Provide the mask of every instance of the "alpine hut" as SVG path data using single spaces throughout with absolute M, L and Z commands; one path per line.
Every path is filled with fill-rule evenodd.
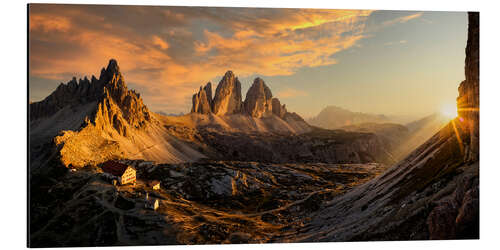
M 116 161 L 107 161 L 102 165 L 102 169 L 104 174 L 108 179 L 115 180 L 121 185 L 124 185 L 130 183 L 135 183 L 136 181 L 136 170 L 132 167 L 126 164 L 121 163 Z

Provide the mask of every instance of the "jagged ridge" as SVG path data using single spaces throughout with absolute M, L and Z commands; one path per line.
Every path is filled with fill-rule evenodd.
M 148 108 L 144 105 L 141 96 L 133 90 L 128 90 L 116 60 L 111 59 L 106 68 L 102 68 L 99 79 L 92 76 L 90 81 L 85 77 L 77 82 L 75 77 L 66 84 L 62 83 L 57 87 L 57 89 L 42 101 L 30 104 L 30 120 L 32 121 L 46 117 L 50 117 L 65 107 L 81 105 L 93 102 L 97 102 L 98 107 L 94 115 L 88 120 L 95 124 L 100 117 L 111 124 L 122 134 L 126 133 L 124 122 L 127 122 L 131 126 L 137 128 L 144 126 L 145 122 L 150 121 L 151 117 Z M 105 119 L 103 115 L 107 116 Z

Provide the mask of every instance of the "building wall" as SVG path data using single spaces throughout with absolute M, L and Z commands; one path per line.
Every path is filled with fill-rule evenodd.
M 128 183 L 132 183 L 136 181 L 136 172 L 133 168 L 129 167 L 124 173 L 121 177 L 121 185 L 124 185 Z

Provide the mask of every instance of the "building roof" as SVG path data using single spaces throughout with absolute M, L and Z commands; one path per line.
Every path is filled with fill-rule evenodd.
M 103 162 L 102 169 L 103 171 L 111 174 L 116 176 L 120 176 L 123 175 L 123 174 L 129 166 L 125 164 L 117 162 L 118 161 L 108 161 L 104 163 Z

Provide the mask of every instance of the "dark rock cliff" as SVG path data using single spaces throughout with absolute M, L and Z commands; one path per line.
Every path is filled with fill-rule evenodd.
M 459 95 L 457 99 L 457 107 L 459 116 L 463 119 L 469 132 L 469 137 L 464 143 L 468 146 L 467 149 L 466 159 L 471 160 L 479 160 L 479 12 L 470 12 L 468 18 L 469 22 L 468 35 L 468 40 L 466 49 L 465 70 L 465 80 L 459 85 Z

